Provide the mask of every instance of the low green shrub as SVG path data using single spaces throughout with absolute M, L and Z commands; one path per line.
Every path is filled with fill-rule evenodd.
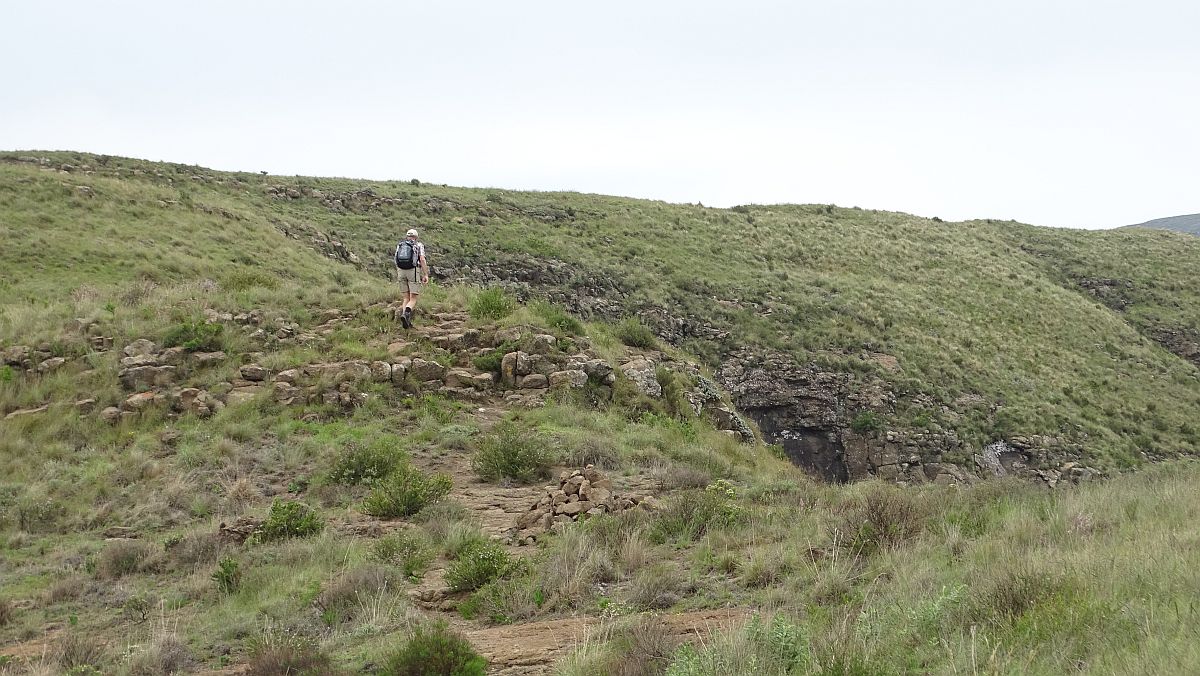
M 214 582 L 220 591 L 226 594 L 230 594 L 234 592 L 239 588 L 242 577 L 242 573 L 239 562 L 235 559 L 231 557 L 224 557 L 218 564 L 217 568 L 213 573 L 211 577 Z
M 396 468 L 387 476 L 375 484 L 374 488 L 362 504 L 362 510 L 370 515 L 382 518 L 406 517 L 415 514 L 430 504 L 442 499 L 450 492 L 452 485 L 450 477 L 444 474 L 427 475 L 410 465 L 405 464 Z
M 398 437 L 385 436 L 376 438 L 366 443 L 353 443 L 337 461 L 329 474 L 329 480 L 334 483 L 353 485 L 362 483 L 370 485 L 382 479 L 407 461 L 408 456 L 400 446 Z
M 474 591 L 492 581 L 505 576 L 513 572 L 515 564 L 501 544 L 489 540 L 471 547 L 460 553 L 457 558 L 447 569 L 446 580 L 453 591 Z
M 515 422 L 508 420 L 497 424 L 492 433 L 481 439 L 476 452 L 472 459 L 472 467 L 480 477 L 487 481 L 498 481 L 504 479 L 521 483 L 528 483 L 548 477 L 554 456 L 547 441 L 534 430 L 521 430 Z
M 378 673 L 382 676 L 485 676 L 487 665 L 486 660 L 476 652 L 467 640 L 449 628 L 445 620 L 418 625 L 409 640 L 399 649 L 387 658 L 382 669 Z
M 472 361 L 473 366 L 478 370 L 483 372 L 500 373 L 501 367 L 504 354 L 497 350 L 492 351 L 475 357 Z
M 170 329 L 163 339 L 163 344 L 167 347 L 181 347 L 190 352 L 209 352 L 218 351 L 223 348 L 223 324 L 211 324 L 200 321 L 195 322 L 184 322 Z
M 266 542 L 316 535 L 324 529 L 324 522 L 321 516 L 309 506 L 300 502 L 274 500 L 267 517 L 256 536 L 259 541 Z
M 496 320 L 506 317 L 516 309 L 516 301 L 512 298 L 500 287 L 492 287 L 481 291 L 472 299 L 469 305 L 469 312 L 472 317 L 478 319 L 489 319 Z
M 657 347 L 658 341 L 652 330 L 635 317 L 627 317 L 614 326 L 613 331 L 618 340 L 630 347 L 649 349 Z
M 884 420 L 877 414 L 871 411 L 862 411 L 851 420 L 850 425 L 851 429 L 856 432 L 862 434 L 867 434 L 882 430 L 885 425 Z
M 379 561 L 400 567 L 406 577 L 418 579 L 425 573 L 434 557 L 434 551 L 426 536 L 416 530 L 407 530 L 393 533 L 378 540 L 373 547 L 373 556 Z
M 535 574 L 525 574 L 510 578 L 494 580 L 484 585 L 473 594 L 466 604 L 460 605 L 460 611 L 467 620 L 476 615 L 481 615 L 494 624 L 506 624 L 530 618 L 536 615 L 546 601 L 546 595 Z

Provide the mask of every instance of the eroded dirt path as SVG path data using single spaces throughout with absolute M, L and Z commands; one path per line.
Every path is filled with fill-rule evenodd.
M 464 632 L 472 644 L 489 662 L 489 673 L 504 676 L 529 676 L 549 673 L 557 660 L 561 659 L 587 640 L 589 634 L 599 628 L 601 620 L 595 617 L 569 617 L 519 624 L 484 628 Z M 704 637 L 714 632 L 738 627 L 749 618 L 751 611 L 743 607 L 660 615 L 656 617 L 681 643 Z

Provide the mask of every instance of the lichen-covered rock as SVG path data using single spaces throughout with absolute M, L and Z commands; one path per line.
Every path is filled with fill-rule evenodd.
M 553 388 L 561 387 L 570 388 L 583 388 L 588 382 L 588 374 L 582 370 L 573 370 L 556 371 L 550 374 L 548 378 L 549 386 Z
M 662 389 L 657 379 L 655 363 L 643 357 L 638 357 L 621 365 L 621 371 L 634 385 L 638 391 L 645 395 L 657 398 L 662 396 Z
M 409 372 L 417 381 L 424 382 L 442 380 L 445 376 L 447 369 L 439 363 L 419 358 L 414 358 L 409 368 Z
M 138 339 L 123 348 L 123 354 L 127 357 L 132 357 L 142 355 L 149 355 L 155 353 L 158 349 L 155 343 L 147 339 Z
M 142 411 L 154 404 L 157 396 L 155 392 L 149 391 L 134 394 L 129 397 L 122 403 L 121 408 L 124 411 Z
M 167 385 L 173 381 L 177 370 L 175 366 L 139 366 L 141 367 L 126 368 L 119 371 L 118 378 L 125 389 L 134 390 L 143 387 L 155 387 Z
M 535 373 L 521 377 L 520 381 L 518 385 L 521 389 L 542 389 L 548 387 L 548 378 L 544 375 Z
M 241 375 L 245 380 L 253 382 L 262 382 L 268 377 L 268 370 L 257 364 L 248 364 L 240 367 L 239 371 Z

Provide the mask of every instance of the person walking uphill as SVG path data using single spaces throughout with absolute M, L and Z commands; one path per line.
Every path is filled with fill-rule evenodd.
M 397 278 L 404 295 L 404 303 L 401 320 L 406 329 L 412 328 L 412 316 L 420 293 L 429 280 L 429 268 L 424 245 L 418 241 L 418 230 L 409 228 L 405 238 L 398 243 L 394 257 L 397 270 Z

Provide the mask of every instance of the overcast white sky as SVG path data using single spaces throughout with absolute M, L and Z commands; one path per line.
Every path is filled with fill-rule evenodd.
M 596 192 L 723 206 L 754 202 L 830 203 L 910 212 L 947 219 L 1002 218 L 1054 226 L 1109 227 L 1200 210 L 1200 2 L 1076 0 L 939 0 L 603 2 L 316 2 L 290 1 L 124 2 L 11 0 L 0 14 L 0 149 L 69 149 L 271 173 L 421 180 L 459 185 Z

